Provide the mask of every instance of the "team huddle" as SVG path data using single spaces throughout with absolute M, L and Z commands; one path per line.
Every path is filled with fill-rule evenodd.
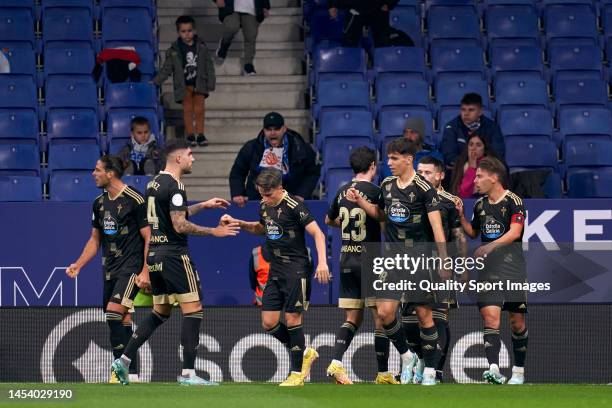
M 217 385 L 196 375 L 195 362 L 203 313 L 199 276 L 188 252 L 187 235 L 235 236 L 242 230 L 265 237 L 267 249 L 271 256 L 269 277 L 263 293 L 261 312 L 263 329 L 285 345 L 290 355 L 290 373 L 280 386 L 303 386 L 319 353 L 306 345 L 303 326 L 303 314 L 308 309 L 312 268 L 305 235 L 310 234 L 315 241 L 317 260 L 314 276 L 323 285 L 331 279 L 327 259 L 325 235 L 303 202 L 283 189 L 281 172 L 265 168 L 254 181 L 262 198 L 257 221 L 244 221 L 224 214 L 216 227 L 203 227 L 189 221 L 189 217 L 204 209 L 228 208 L 229 202 L 216 198 L 189 206 L 181 176 L 190 173 L 194 159 L 190 148 L 185 143 L 177 142 L 166 146 L 166 168 L 148 184 L 144 197 L 121 181 L 123 169 L 120 159 L 110 156 L 100 158 L 93 173 L 97 186 L 105 190 L 93 203 L 92 234 L 79 259 L 67 268 L 67 274 L 72 277 L 103 248 L 104 286 L 104 305 L 114 359 L 111 368 L 111 382 L 126 384 L 137 380 L 137 351 L 170 316 L 174 304 L 179 303 L 183 317 L 180 339 L 182 347 L 182 371 L 178 378 L 180 385 Z M 390 143 L 387 149 L 388 163 L 393 175 L 383 180 L 380 187 L 373 183 L 377 172 L 376 152 L 366 147 L 355 148 L 350 155 L 350 163 L 355 175 L 352 181 L 340 188 L 330 206 L 324 223 L 341 229 L 340 291 L 339 307 L 345 310 L 346 318 L 337 333 L 332 359 L 326 373 L 340 384 L 352 384 L 341 360 L 362 322 L 365 307 L 371 310 L 375 326 L 374 341 L 378 371 L 375 384 L 434 384 L 443 381 L 443 370 L 450 341 L 449 310 L 457 306 L 456 296 L 449 291 L 442 296 L 423 292 L 407 292 L 370 296 L 364 284 L 363 255 L 359 248 L 374 244 L 385 246 L 411 248 L 423 243 L 434 242 L 435 256 L 448 257 L 447 248 L 460 257 L 467 254 L 466 234 L 474 239 L 481 234 L 482 244 L 473 256 L 504 259 L 512 261 L 491 263 L 478 277 L 480 282 L 507 276 L 524 281 L 526 277 L 522 253 L 509 248 L 522 239 L 525 210 L 519 197 L 504 188 L 506 169 L 497 159 L 485 158 L 479 163 L 475 183 L 481 198 L 475 203 L 473 220 L 465 220 L 462 201 L 441 188 L 445 167 L 438 159 L 428 156 L 414 164 L 415 148 L 408 140 L 401 138 Z M 523 384 L 528 335 L 525 323 L 526 298 L 496 290 L 479 295 L 477 301 L 484 324 L 484 344 L 489 367 L 483 374 L 484 381 L 502 385 L 506 380 L 499 368 L 501 311 L 506 309 L 510 314 L 514 360 L 510 384 Z M 153 309 L 132 334 L 131 312 L 138 288 L 153 292 Z M 388 368 L 390 342 L 401 356 L 401 373 L 396 377 Z M 453 270 L 427 271 L 439 281 L 454 279 Z

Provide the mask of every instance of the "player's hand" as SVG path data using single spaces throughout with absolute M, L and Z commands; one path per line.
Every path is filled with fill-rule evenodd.
M 490 244 L 485 244 L 476 249 L 474 253 L 474 257 L 477 258 L 486 258 L 495 248 Z
M 315 277 L 319 283 L 324 284 L 328 284 L 331 278 L 331 277 L 328 266 L 326 263 L 319 263 L 316 269 L 315 276 Z
M 463 201 L 458 197 L 456 197 L 455 202 L 455 207 L 458 213 L 461 218 L 464 217 L 464 208 Z
M 80 272 L 81 267 L 79 266 L 75 263 L 72 263 L 66 270 L 66 274 L 71 278 L 75 279 Z
M 246 196 L 235 196 L 233 197 L 232 198 L 232 202 L 242 208 L 243 207 L 245 206 L 248 201 L 248 197 Z
M 333 8 L 329 8 L 329 13 L 330 19 L 335 20 L 337 19 L 338 15 L 338 9 L 334 7 Z
M 382 6 L 381 9 L 382 11 L 386 12 L 390 11 L 389 10 L 388 4 L 387 6 L 386 4 Z
M 226 200 L 219 198 L 213 198 L 211 199 L 201 203 L 204 209 L 214 209 L 218 208 L 227 209 L 231 204 Z
M 442 281 L 451 280 L 453 276 L 453 271 L 449 269 L 443 268 L 442 268 L 438 270 L 438 274 L 439 276 Z
M 225 0 L 216 0 L 216 4 L 218 8 L 222 8 L 225 7 Z
M 239 225 L 239 220 L 238 220 L 234 218 L 228 214 L 224 214 L 220 219 L 219 224 L 224 226 L 230 224 L 234 223 L 238 223 Z
M 211 236 L 222 238 L 222 237 L 235 236 L 239 234 L 240 228 L 239 223 L 235 222 L 230 222 L 223 225 L 222 224 L 212 229 Z
M 354 188 L 349 188 L 346 193 L 346 199 L 352 202 L 359 203 L 359 199 L 362 197 L 358 194 L 358 191 Z
M 143 289 L 145 293 L 151 293 L 151 285 L 149 271 L 147 266 L 145 266 L 141 272 L 142 273 L 138 274 L 135 280 L 136 285 L 141 289 Z
M 293 196 L 302 202 L 304 201 L 304 197 L 303 197 L 299 195 L 297 195 Z

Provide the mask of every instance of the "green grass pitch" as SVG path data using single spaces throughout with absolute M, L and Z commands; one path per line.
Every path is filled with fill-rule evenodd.
M 381 408 L 394 407 L 503 408 L 529 408 L 533 407 L 560 408 L 585 408 L 612 407 L 612 386 L 600 385 L 536 385 L 510 386 L 447 384 L 430 387 L 412 385 L 400 386 L 361 384 L 350 386 L 341 386 L 330 384 L 309 384 L 301 388 L 281 388 L 273 384 L 247 384 L 225 383 L 217 387 L 182 387 L 174 383 L 133 384 L 129 386 L 102 384 L 65 383 L 60 384 L 0 384 L 0 407 L 25 407 L 150 408 L 163 407 L 192 408 L 233 408 L 274 408 L 278 407 L 295 408 L 308 407 L 317 408 L 338 407 L 347 408 L 356 407 Z M 72 401 L 20 401 L 8 399 L 8 389 L 71 389 L 74 394 Z

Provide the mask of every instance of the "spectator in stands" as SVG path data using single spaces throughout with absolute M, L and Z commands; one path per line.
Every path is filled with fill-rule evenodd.
M 262 169 L 269 167 L 275 167 L 283 172 L 283 185 L 286 190 L 300 199 L 309 199 L 318 181 L 320 174 L 320 167 L 315 163 L 316 154 L 310 145 L 306 143 L 300 134 L 286 127 L 282 115 L 275 112 L 270 112 L 263 119 L 263 129 L 256 138 L 249 141 L 241 148 L 232 167 L 229 178 L 232 201 L 240 207 L 244 206 L 248 200 L 257 200 L 261 198 L 255 186 L 254 181 Z
M 374 47 L 397 46 L 414 46 L 413 40 L 405 33 L 389 26 L 389 11 L 397 5 L 400 0 L 328 0 L 328 7 L 330 17 L 335 20 L 338 16 L 338 9 L 348 11 L 344 24 L 344 33 L 342 45 L 348 47 L 356 47 L 360 46 L 364 26 L 369 26 L 373 37 Z
M 164 63 L 158 74 L 152 81 L 159 86 L 171 75 L 173 75 L 174 96 L 176 103 L 183 103 L 183 115 L 186 138 L 193 145 L 207 146 L 208 142 L 204 134 L 205 108 L 205 100 L 214 89 L 216 80 L 213 60 L 204 41 L 197 36 L 194 19 L 190 16 L 179 16 L 176 21 L 176 27 L 179 37 L 167 51 Z
M 223 34 L 216 51 L 217 63 L 222 64 L 227 56 L 227 53 L 234 37 L 241 28 L 244 39 L 244 60 L 243 73 L 246 75 L 257 75 L 253 63 L 256 50 L 256 42 L 259 24 L 269 16 L 270 4 L 270 0 L 213 0 L 219 9 L 219 19 L 223 25 Z
M 435 147 L 424 142 L 425 128 L 425 121 L 420 117 L 408 117 L 405 123 L 403 137 L 404 137 L 416 145 L 416 155 L 413 161 L 414 163 L 415 171 L 421 157 L 432 156 L 442 161 L 443 161 L 443 157 L 441 153 L 435 149 Z M 390 176 L 391 172 L 389 168 L 386 160 L 383 160 L 383 178 Z
M 141 117 L 135 117 L 131 122 L 131 140 L 122 148 L 118 154 L 128 165 L 124 172 L 125 175 L 154 175 L 158 173 L 160 169 L 160 150 L 157 144 L 156 137 L 151 131 L 151 127 L 148 119 Z
M 487 144 L 491 146 L 498 156 L 503 159 L 505 156 L 505 143 L 500 128 L 497 123 L 483 115 L 483 106 L 482 97 L 476 93 L 468 93 L 463 96 L 461 102 L 460 115 L 446 124 L 444 128 L 442 144 L 442 151 L 447 168 L 452 169 L 457 157 L 464 149 L 467 139 L 473 134 L 477 133 L 481 138 L 486 139 Z
M 476 133 L 471 133 L 467 139 L 467 143 L 458 157 L 455 164 L 451 177 L 450 192 L 462 198 L 470 198 L 476 196 L 474 181 L 478 164 L 485 156 L 497 157 L 496 153 L 487 140 L 488 139 L 483 137 Z
M 141 62 L 140 58 L 134 46 L 121 46 L 119 47 L 104 48 L 96 57 L 96 63 L 92 73 L 95 81 L 98 82 L 104 70 L 103 65 L 106 65 L 106 77 L 111 83 L 134 82 L 140 82 L 142 75 L 138 67 Z

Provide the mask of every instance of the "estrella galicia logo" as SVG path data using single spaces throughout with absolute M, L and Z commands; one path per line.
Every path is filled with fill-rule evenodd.
M 103 230 L 106 235 L 115 235 L 118 231 L 118 224 L 117 222 L 114 218 L 109 215 L 107 215 L 103 220 Z
M 282 227 L 271 219 L 267 219 L 265 224 L 266 228 L 266 234 L 269 239 L 274 240 L 280 239 L 283 235 L 283 231 Z
M 505 228 L 503 224 L 499 221 L 491 217 L 487 217 L 485 222 L 482 226 L 481 230 L 484 237 L 490 239 L 496 239 L 502 236 L 505 232 Z
M 401 223 L 405 222 L 409 219 L 410 215 L 410 211 L 407 207 L 402 204 L 398 202 L 399 203 L 393 203 L 388 209 L 388 216 L 391 221 L 395 223 Z

